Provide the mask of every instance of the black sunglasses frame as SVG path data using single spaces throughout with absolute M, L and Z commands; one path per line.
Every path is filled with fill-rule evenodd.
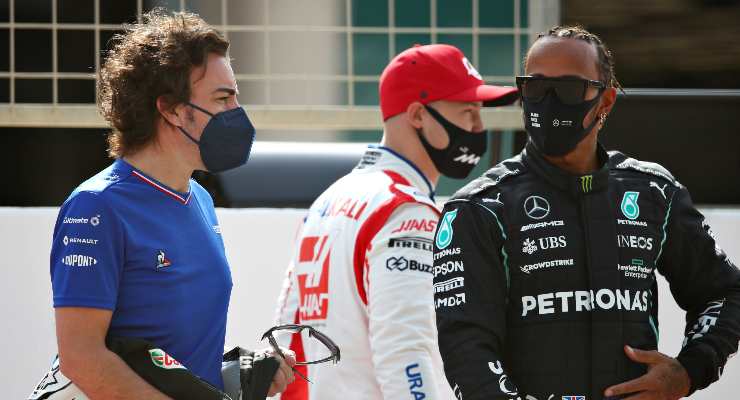
M 535 102 L 541 101 L 550 90 L 554 90 L 560 100 L 567 104 L 573 105 L 582 103 L 586 101 L 585 97 L 588 87 L 597 87 L 599 96 L 606 88 L 606 84 L 600 81 L 574 77 L 552 77 L 530 76 L 516 76 L 516 84 L 522 99 L 526 99 Z M 579 101 L 571 101 L 560 93 L 557 87 L 548 88 L 541 96 L 526 96 L 527 91 L 526 87 L 528 83 L 533 81 L 565 82 L 568 83 L 581 83 L 580 92 L 573 97 L 578 97 Z
M 276 326 L 271 328 L 262 335 L 262 340 L 267 339 L 277 354 L 284 359 L 286 358 L 275 338 L 272 333 L 278 330 L 294 330 L 293 334 L 299 334 L 304 330 L 309 330 L 309 337 L 314 337 L 330 350 L 331 355 L 316 361 L 298 362 L 294 365 L 306 365 L 319 364 L 331 361 L 335 364 L 340 361 L 341 356 L 339 347 L 327 336 L 322 333 L 311 326 L 306 325 L 288 324 Z M 310 383 L 309 379 L 293 367 L 290 368 L 303 379 Z

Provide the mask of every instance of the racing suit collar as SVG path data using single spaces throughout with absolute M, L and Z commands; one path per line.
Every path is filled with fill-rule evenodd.
M 434 188 L 432 184 L 415 164 L 397 152 L 387 147 L 373 144 L 368 146 L 368 148 L 363 156 L 361 161 L 357 168 L 378 168 L 384 170 L 391 170 L 398 173 L 409 181 L 410 184 L 423 193 L 428 196 L 434 201 Z
M 573 175 L 555 166 L 547 161 L 531 142 L 528 142 L 522 154 L 524 163 L 531 167 L 534 172 L 542 177 L 548 182 L 575 197 L 583 196 L 606 189 L 608 185 L 609 168 L 608 167 L 608 154 L 600 142 L 597 146 L 597 155 L 600 168 L 592 173 L 585 175 Z

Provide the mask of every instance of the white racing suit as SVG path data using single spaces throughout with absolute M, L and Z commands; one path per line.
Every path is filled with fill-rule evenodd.
M 278 304 L 278 324 L 310 324 L 334 340 L 342 351 L 339 365 L 328 363 L 301 367 L 313 383 L 309 384 L 298 378 L 282 396 L 282 400 L 382 399 L 395 400 L 406 399 L 447 400 L 455 398 L 445 378 L 437 342 L 433 303 L 432 242 L 439 214 L 432 198 L 432 186 L 414 165 L 390 149 L 371 145 L 357 167 L 326 190 L 312 205 L 297 239 L 294 254 Z M 302 336 L 295 335 L 290 343 L 281 343 L 295 351 L 299 360 L 316 360 L 326 353 L 319 348 L 323 346 L 304 331 Z

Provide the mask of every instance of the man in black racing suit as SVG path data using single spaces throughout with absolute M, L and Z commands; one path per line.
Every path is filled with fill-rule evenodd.
M 533 126 L 532 119 L 551 127 L 555 118 L 569 110 L 561 103 L 534 112 L 528 96 L 537 96 L 519 81 L 530 141 L 520 155 L 501 163 L 456 193 L 445 205 L 436 235 L 434 254 L 434 286 L 439 342 L 448 380 L 460 399 L 517 399 L 560 400 L 630 398 L 640 392 L 639 399 L 680 398 L 717 381 L 728 358 L 737 351 L 740 334 L 740 272 L 717 245 L 705 220 L 693 205 L 688 190 L 660 165 L 632 159 L 618 152 L 607 152 L 595 140 L 610 107 L 593 106 L 600 120 L 576 133 L 581 141 L 593 139 L 595 168 L 578 175 L 555 166 L 545 154 L 557 153 Z M 657 352 L 658 322 L 656 270 L 664 276 L 678 305 L 687 312 L 684 346 L 675 359 Z M 576 37 L 581 28 L 555 28 L 532 45 L 563 46 L 561 38 L 583 39 L 566 45 L 595 44 L 593 37 Z M 547 102 L 555 95 L 567 97 L 566 89 L 544 81 Z M 528 79 L 557 80 L 562 78 L 534 77 Z

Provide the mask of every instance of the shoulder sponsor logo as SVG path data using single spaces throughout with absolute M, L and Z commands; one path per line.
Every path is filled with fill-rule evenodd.
M 61 261 L 64 264 L 68 266 L 79 267 L 84 267 L 96 265 L 98 262 L 95 258 L 90 256 L 77 254 L 71 254 L 63 257 Z
M 397 238 L 391 238 L 388 243 L 388 247 L 393 248 L 411 248 L 428 251 L 432 251 L 433 249 L 432 241 L 431 239 L 416 237 L 401 237 Z
M 376 164 L 379 159 L 381 158 L 382 154 L 380 151 L 374 150 L 367 150 L 363 155 L 357 168 L 362 169 Z
M 633 220 L 617 219 L 617 223 L 620 225 L 638 226 L 643 227 L 648 227 L 647 222 L 643 221 Z
M 65 235 L 62 240 L 63 244 L 67 246 L 71 244 L 97 245 L 97 244 L 99 240 L 97 239 L 86 238 L 70 237 Z
M 423 263 L 413 259 L 409 260 L 404 257 L 391 257 L 386 260 L 386 268 L 391 271 L 397 270 L 400 271 L 410 270 L 411 271 L 418 271 L 423 272 L 432 273 L 432 265 Z
M 518 390 L 508 378 L 504 371 L 503 367 L 500 361 L 496 360 L 496 361 L 488 363 L 489 369 L 498 377 L 499 381 L 499 388 L 501 392 L 507 395 L 514 396 L 518 395 Z
M 460 305 L 465 304 L 465 293 L 459 293 L 450 296 L 440 297 L 436 299 L 435 305 L 435 309 L 438 309 L 442 307 L 452 307 Z
M 343 216 L 354 220 L 358 220 L 367 206 L 367 202 L 361 202 L 358 200 L 350 198 L 341 198 L 328 201 L 330 200 L 325 201 L 317 211 L 320 217 L 328 217 Z
M 64 217 L 62 224 L 89 224 L 93 226 L 99 225 L 100 221 L 100 215 L 97 215 L 90 218 L 80 217 Z
M 665 192 L 665 190 L 668 184 L 664 184 L 662 188 L 661 188 L 659 184 L 653 181 L 651 181 L 649 185 L 651 187 L 653 187 L 657 189 L 666 200 L 667 198 Z
M 535 229 L 550 227 L 557 227 L 565 225 L 563 220 L 552 220 L 554 221 L 549 221 L 529 224 L 525 225 L 520 228 L 520 232 L 524 232 Z
M 464 287 L 464 277 L 457 277 L 445 281 L 439 282 L 434 284 L 434 293 L 443 293 L 451 291 L 459 288 Z
M 187 369 L 183 365 L 161 349 L 156 348 L 148 350 L 152 363 L 156 366 L 167 370 L 178 369 Z
M 458 209 L 454 209 L 445 213 L 441 220 L 441 224 L 438 231 L 436 235 L 435 242 L 436 246 L 440 249 L 444 249 L 448 247 L 452 241 L 453 235 L 453 229 L 452 224 L 456 217 Z
M 628 278 L 646 279 L 652 275 L 652 268 L 644 266 L 644 260 L 637 258 L 631 260 L 630 264 L 626 265 L 618 264 L 617 269 L 623 272 L 624 276 Z
M 539 250 L 543 250 L 559 248 L 563 248 L 567 247 L 567 242 L 565 236 L 561 235 L 562 236 L 552 236 L 539 238 L 536 242 L 528 238 L 523 241 L 522 246 L 523 246 L 522 251 L 527 254 L 531 255 Z M 539 245 L 538 247 L 537 242 Z
M 645 250 L 649 251 L 653 249 L 653 238 L 641 236 L 631 235 L 621 235 L 621 234 L 617 236 L 618 247 L 623 248 L 632 248 Z
M 624 193 L 621 204 L 621 210 L 625 217 L 631 220 L 634 220 L 638 218 L 640 213 L 640 209 L 638 204 L 638 200 L 640 193 L 633 191 L 628 191 Z
M 408 219 L 410 220 L 403 221 L 400 226 L 394 229 L 391 233 L 398 233 L 410 231 L 429 232 L 434 232 L 437 225 L 437 221 L 433 220 L 419 219 Z
M 433 257 L 435 262 L 436 261 L 443 258 L 454 255 L 458 255 L 461 253 L 461 249 L 458 247 L 454 248 L 449 248 L 435 252 Z
M 526 317 L 530 312 L 536 310 L 538 315 L 543 315 L 559 313 L 590 311 L 595 309 L 608 310 L 614 309 L 630 311 L 639 311 L 644 312 L 648 310 L 648 291 L 623 289 L 600 289 L 594 294 L 593 290 L 585 291 L 581 290 L 575 291 L 566 291 L 540 294 L 536 296 L 522 296 L 522 317 Z
M 422 374 L 418 363 L 408 365 L 405 369 L 407 378 L 409 385 L 409 389 L 412 396 L 414 400 L 419 400 L 426 399 L 426 396 L 423 390 L 423 383 Z
M 448 274 L 456 272 L 464 272 L 464 263 L 461 261 L 448 261 L 434 266 L 434 277 L 441 276 L 445 276 Z
M 482 201 L 486 203 L 497 203 L 503 205 L 505 204 L 500 200 L 501 195 L 500 191 L 497 195 L 497 196 L 495 199 L 491 198 L 482 198 Z
M 520 267 L 521 271 L 528 274 L 532 271 L 536 271 L 542 269 L 547 269 L 555 267 L 568 266 L 574 266 L 574 259 L 556 259 L 558 260 L 553 260 L 536 263 L 533 264 L 523 265 Z
M 550 209 L 550 205 L 548 201 L 544 198 L 540 196 L 532 195 L 527 198 L 524 203 L 524 210 L 526 215 L 531 218 L 537 220 L 541 220 L 549 215 Z

